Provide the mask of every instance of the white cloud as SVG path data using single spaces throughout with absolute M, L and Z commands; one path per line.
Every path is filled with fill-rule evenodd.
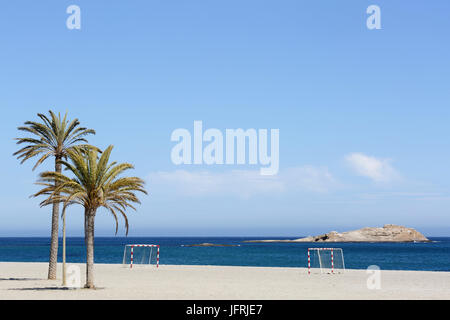
M 390 182 L 398 179 L 399 175 L 395 169 L 391 165 L 389 159 L 380 159 L 373 157 L 371 157 L 361 153 L 353 153 L 347 156 L 346 155 L 346 160 L 357 174 L 371 179 L 376 182 Z
M 246 198 L 256 195 L 263 195 L 280 194 L 290 192 L 307 192 L 324 193 L 337 186 L 336 181 L 326 168 L 322 168 L 310 166 L 296 167 L 287 169 L 274 176 L 262 176 L 259 171 L 245 170 L 234 170 L 223 172 L 201 171 L 192 171 L 180 170 L 169 172 L 159 172 L 151 173 L 148 178 L 149 182 L 153 189 L 169 188 L 172 192 L 183 195 L 194 196 L 217 195 L 231 195 Z

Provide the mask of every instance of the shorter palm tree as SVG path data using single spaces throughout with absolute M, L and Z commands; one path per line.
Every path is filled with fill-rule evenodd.
M 41 202 L 41 206 L 57 203 L 63 203 L 63 212 L 68 207 L 75 204 L 83 206 L 85 210 L 85 229 L 86 259 L 86 283 L 85 288 L 95 288 L 94 283 L 94 228 L 95 216 L 98 208 L 104 207 L 113 215 L 116 225 L 116 235 L 118 230 L 118 213 L 124 217 L 127 235 L 129 227 L 128 220 L 125 210 L 129 208 L 136 210 L 132 203 L 140 203 L 135 192 L 147 193 L 144 189 L 144 181 L 137 177 L 118 177 L 125 171 L 134 167 L 127 163 L 118 164 L 115 162 L 109 163 L 109 159 L 113 146 L 108 146 L 99 159 L 97 149 L 93 147 L 86 151 L 74 150 L 69 150 L 68 155 L 70 162 L 60 161 L 75 177 L 70 178 L 63 174 L 56 172 L 41 172 L 38 184 L 45 187 L 33 196 L 47 195 L 49 197 Z

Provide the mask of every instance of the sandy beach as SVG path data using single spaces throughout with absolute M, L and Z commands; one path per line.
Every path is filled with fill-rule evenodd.
M 363 299 L 368 300 L 377 299 L 450 299 L 450 272 L 394 271 L 381 271 L 381 290 L 369 290 L 366 283 L 369 276 L 365 270 L 348 270 L 342 275 L 307 275 L 307 269 L 291 268 L 220 267 L 214 266 L 162 266 L 158 269 L 142 267 L 131 270 L 118 265 L 99 264 L 95 266 L 97 290 L 78 289 L 74 290 L 61 290 L 61 280 L 51 281 L 45 279 L 47 263 L 1 263 L 0 264 L 0 300 L 11 299 L 114 299 L 165 300 L 287 300 L 336 299 Z M 77 264 L 81 269 L 81 279 L 84 284 L 85 265 Z M 59 264 L 58 277 L 61 278 L 61 264 Z

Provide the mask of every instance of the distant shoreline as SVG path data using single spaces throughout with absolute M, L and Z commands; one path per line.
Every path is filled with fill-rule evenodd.
M 433 240 L 427 241 L 336 241 L 330 242 L 332 241 L 326 242 L 308 241 L 290 240 L 245 240 L 247 241 L 243 241 L 243 243 L 294 243 L 305 244 L 309 243 L 320 244 L 324 245 L 325 244 L 329 244 L 350 243 L 362 243 L 360 244 L 369 243 L 425 243 L 438 242 L 436 241 L 431 241 Z
M 301 238 L 305 238 L 308 236 L 127 236 L 116 236 L 113 235 L 109 236 L 96 236 L 96 239 L 131 239 L 129 240 L 138 239 L 201 239 L 239 239 L 246 238 L 244 239 L 267 240 L 272 240 L 268 238 L 283 240 L 295 240 Z M 0 240 L 11 239 L 51 239 L 47 236 L 0 236 Z M 430 239 L 437 238 L 450 238 L 450 235 L 446 236 L 426 236 Z M 84 239 L 84 236 L 68 236 L 67 239 Z M 62 237 L 59 238 L 62 239 Z
M 421 233 L 415 229 L 393 224 L 387 224 L 382 227 L 367 227 L 359 229 L 340 233 L 335 230 L 325 234 L 292 240 L 250 240 L 246 242 L 274 243 L 277 242 L 299 243 L 297 242 L 306 243 L 428 243 L 431 241 Z

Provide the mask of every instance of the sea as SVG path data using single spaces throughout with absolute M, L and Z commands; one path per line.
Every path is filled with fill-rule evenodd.
M 125 244 L 151 244 L 160 245 L 160 264 L 165 265 L 199 265 L 232 266 L 277 267 L 307 267 L 307 248 L 326 247 L 343 248 L 346 269 L 365 269 L 374 264 L 384 270 L 412 270 L 435 271 L 450 271 L 450 237 L 440 237 L 430 238 L 431 243 L 328 243 L 324 244 L 300 243 L 244 243 L 248 240 L 260 240 L 264 238 L 236 237 L 143 237 L 139 238 L 109 237 L 95 237 L 95 263 L 122 264 Z M 48 262 L 50 238 L 37 238 L 25 237 L 23 238 L 0 238 L 0 262 Z M 72 237 L 67 239 L 67 263 L 82 263 L 86 262 L 84 238 Z M 188 247 L 190 245 L 203 243 L 233 245 L 228 247 Z M 59 261 L 62 261 L 61 246 L 59 247 Z M 289 239 L 282 237 L 270 237 L 278 239 Z

